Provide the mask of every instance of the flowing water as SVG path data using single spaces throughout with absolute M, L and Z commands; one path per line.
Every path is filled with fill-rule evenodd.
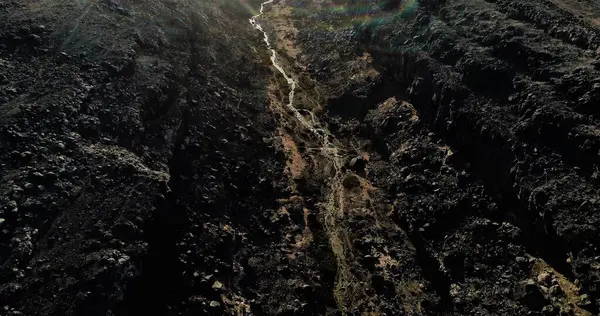
M 267 48 L 271 54 L 270 59 L 274 68 L 286 78 L 290 91 L 288 96 L 289 100 L 286 107 L 293 112 L 295 117 L 300 123 L 323 141 L 321 149 L 332 161 L 336 170 L 338 174 L 340 165 L 339 160 L 339 149 L 333 144 L 334 138 L 327 129 L 318 127 L 318 122 L 312 112 L 310 112 L 311 122 L 307 121 L 300 111 L 294 106 L 294 100 L 297 84 L 293 77 L 287 73 L 283 67 L 278 61 L 278 55 L 271 42 L 267 33 L 258 21 L 258 20 L 264 13 L 266 5 L 272 4 L 275 0 L 269 0 L 262 3 L 258 14 L 254 16 L 249 20 L 251 25 L 256 29 L 263 33 L 263 38 Z
M 346 229 L 339 223 L 344 220 L 348 197 L 342 184 L 346 173 L 342 168 L 343 159 L 335 138 L 319 121 L 316 114 L 309 112 L 311 120 L 307 121 L 301 112 L 307 110 L 299 110 L 295 107 L 294 100 L 297 84 L 292 75 L 288 74 L 278 59 L 276 51 L 270 41 L 267 33 L 257 20 L 263 15 L 266 5 L 272 4 L 275 0 L 269 0 L 261 4 L 260 13 L 249 19 L 252 26 L 263 33 L 263 38 L 267 48 L 271 54 L 270 59 L 274 68 L 286 79 L 290 90 L 289 95 L 289 100 L 286 107 L 293 112 L 295 118 L 306 128 L 322 140 L 319 150 L 330 163 L 333 172 L 327 182 L 329 189 L 324 196 L 322 206 L 325 226 L 329 236 L 331 246 L 337 262 L 337 274 L 334 295 L 339 306 L 343 308 L 345 300 L 350 290 L 349 284 L 359 284 L 355 277 L 350 271 L 347 261 L 347 253 L 350 247 L 347 243 L 348 239 Z

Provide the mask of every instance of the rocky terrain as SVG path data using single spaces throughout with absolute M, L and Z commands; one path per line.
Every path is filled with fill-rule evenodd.
M 41 1 L 1 0 L 0 15 L 0 315 L 598 315 L 600 311 L 600 170 L 600 25 L 600 5 L 592 0 L 275 0 L 258 16 L 262 1 L 192 0 L 171 1 L 161 0 Z M 253 15 L 268 37 L 277 56 L 272 61 L 262 34 L 248 21 Z

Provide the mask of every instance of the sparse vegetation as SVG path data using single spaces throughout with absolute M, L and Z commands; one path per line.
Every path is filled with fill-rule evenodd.
M 590 0 L 274 0 L 259 19 L 279 57 L 274 68 L 261 34 L 248 23 L 263 1 L 197 0 L 12 0 L 0 2 L 0 168 L 0 281 L 1 315 L 151 315 L 500 315 L 591 316 L 599 313 L 600 291 L 598 172 L 600 77 L 600 5 Z M 293 104 L 289 104 L 290 85 L 281 72 L 297 81 Z

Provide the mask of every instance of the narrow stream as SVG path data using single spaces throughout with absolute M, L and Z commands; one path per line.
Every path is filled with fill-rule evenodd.
M 295 118 L 305 127 L 322 140 L 320 150 L 324 157 L 330 161 L 333 173 L 327 182 L 329 189 L 325 196 L 322 205 L 324 223 L 329 236 L 331 248 L 336 258 L 338 270 L 335 283 L 336 291 L 343 291 L 342 285 L 349 282 L 356 282 L 353 278 L 351 274 L 339 272 L 349 270 L 346 260 L 346 253 L 350 246 L 345 243 L 346 238 L 342 229 L 340 229 L 340 223 L 345 215 L 346 199 L 347 199 L 344 188 L 342 184 L 346 173 L 343 169 L 343 158 L 334 136 L 326 129 L 324 124 L 320 124 L 317 117 L 314 113 L 309 112 L 312 121 L 308 122 L 302 114 L 294 105 L 294 99 L 297 82 L 286 72 L 281 64 L 277 60 L 277 54 L 268 37 L 267 33 L 257 19 L 263 15 L 265 6 L 274 2 L 274 0 L 269 0 L 262 3 L 260 9 L 260 13 L 252 17 L 250 20 L 251 25 L 256 29 L 262 32 L 267 48 L 271 53 L 271 61 L 273 65 L 285 78 L 290 88 L 289 97 L 289 101 L 285 106 L 294 113 Z M 343 302 L 337 301 L 338 306 L 343 306 Z
M 286 105 L 287 108 L 291 110 L 298 121 L 315 135 L 323 140 L 322 150 L 333 162 L 336 171 L 339 171 L 340 167 L 338 149 L 333 143 L 334 138 L 328 130 L 324 128 L 320 128 L 316 127 L 317 121 L 314 114 L 310 112 L 312 118 L 312 122 L 308 122 L 299 110 L 294 105 L 294 100 L 297 83 L 284 69 L 282 65 L 277 60 L 277 53 L 270 41 L 267 33 L 262 26 L 257 20 L 260 17 L 264 14 L 265 6 L 274 2 L 274 0 L 269 0 L 261 4 L 260 13 L 252 17 L 249 21 L 252 26 L 263 33 L 263 39 L 266 44 L 267 48 L 271 53 L 270 59 L 274 67 L 283 75 L 287 82 L 290 89 L 289 96 L 289 101 Z
M 275 50 L 272 46 L 269 39 L 267 32 L 263 29 L 262 25 L 259 24 L 256 19 L 260 17 L 264 13 L 265 5 L 272 4 L 275 0 L 269 0 L 261 4 L 260 11 L 258 15 L 253 16 L 250 20 L 252 26 L 263 33 L 264 37 L 264 41 L 267 45 L 267 49 L 272 53 L 270 58 L 273 65 L 285 78 L 290 88 L 289 97 L 289 102 L 287 105 L 288 108 L 293 111 L 297 119 L 306 127 L 312 131 L 316 132 L 313 126 L 306 121 L 302 115 L 294 106 L 294 101 L 296 85 L 296 81 L 292 77 L 287 74 L 283 68 L 277 61 L 277 54 Z

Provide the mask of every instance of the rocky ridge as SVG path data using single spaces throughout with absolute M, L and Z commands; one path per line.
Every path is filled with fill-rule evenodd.
M 31 3 L 17 0 L 0 2 L 0 139 L 0 195 L 0 307 L 6 315 L 130 315 L 154 313 L 169 315 L 590 315 L 598 314 L 597 165 L 596 78 L 598 74 L 598 7 L 593 1 L 535 0 L 274 1 L 259 19 L 277 51 L 278 62 L 297 83 L 294 105 L 302 117 L 322 132 L 310 131 L 287 106 L 290 86 L 273 65 L 260 34 L 248 22 L 261 2 L 123 1 Z

